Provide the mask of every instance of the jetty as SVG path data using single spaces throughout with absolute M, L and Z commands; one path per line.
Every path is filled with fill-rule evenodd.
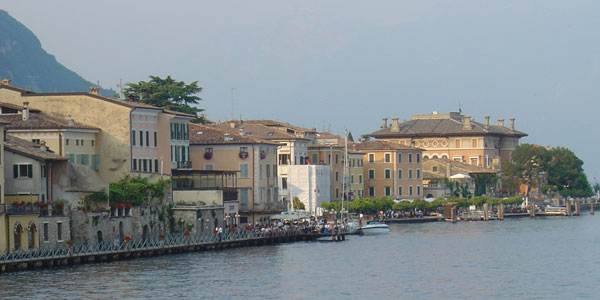
M 81 264 L 114 261 L 181 253 L 207 251 L 241 247 L 247 247 L 269 245 L 302 241 L 314 241 L 321 240 L 344 241 L 346 233 L 342 232 L 325 234 L 293 229 L 287 230 L 276 230 L 268 232 L 257 230 L 248 230 L 242 229 L 232 233 L 191 235 L 174 235 L 163 238 L 155 237 L 138 240 L 119 240 L 111 242 L 91 243 L 84 243 L 65 246 L 45 247 L 23 250 L 15 250 L 0 254 L 0 273 L 67 266 Z

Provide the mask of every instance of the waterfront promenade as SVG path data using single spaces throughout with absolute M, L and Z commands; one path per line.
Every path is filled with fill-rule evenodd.
M 84 243 L 67 246 L 47 247 L 32 249 L 11 251 L 0 255 L 0 273 L 22 270 L 54 267 L 107 261 L 111 261 L 189 252 L 194 252 L 239 247 L 256 246 L 301 241 L 312 241 L 324 237 L 331 237 L 331 240 L 340 240 L 345 239 L 345 233 L 328 234 L 316 233 L 311 231 L 292 228 L 293 229 L 275 229 L 267 231 L 239 229 L 232 233 L 214 234 L 210 233 L 197 235 L 172 235 L 165 238 L 156 237 L 139 240 L 119 240 L 111 242 L 91 243 Z

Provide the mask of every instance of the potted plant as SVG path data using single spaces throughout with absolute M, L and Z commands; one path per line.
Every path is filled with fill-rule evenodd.
M 69 250 L 72 246 L 72 241 L 71 240 L 67 240 L 66 243 L 67 248 L 69 248 Z
M 204 153 L 204 157 L 206 160 L 210 160 L 212 158 L 213 154 L 212 152 L 206 152 Z
M 239 157 L 242 159 L 246 159 L 248 156 L 248 152 L 239 152 Z
M 262 150 L 261 152 L 260 150 L 260 158 L 261 160 L 265 159 L 267 155 L 266 151 Z

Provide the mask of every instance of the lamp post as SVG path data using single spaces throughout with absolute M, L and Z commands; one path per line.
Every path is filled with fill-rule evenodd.
M 231 217 L 228 213 L 225 217 L 226 219 L 226 225 L 229 226 L 229 224 L 230 226 L 229 221 Z
M 239 213 L 236 213 L 235 216 L 235 223 L 236 225 L 239 224 L 239 220 L 240 216 Z
M 182 217 L 180 220 L 181 224 L 182 232 L 183 235 L 184 233 L 184 229 L 185 219 L 184 221 Z

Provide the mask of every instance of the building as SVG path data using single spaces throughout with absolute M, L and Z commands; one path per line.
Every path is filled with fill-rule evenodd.
M 89 92 L 49 93 L 37 93 L 15 87 L 4 81 L 0 85 L 0 101 L 22 107 L 26 101 L 30 110 L 38 110 L 52 117 L 100 129 L 96 134 L 95 149 L 99 175 L 107 182 L 113 182 L 133 173 L 137 175 L 158 177 L 163 174 L 169 175 L 172 169 L 191 169 L 189 154 L 188 123 L 194 116 L 135 102 L 121 100 L 99 95 L 97 88 L 91 88 Z
M 331 202 L 330 193 L 331 185 L 329 181 L 330 179 L 330 167 L 325 165 L 290 165 L 288 167 L 287 186 L 285 190 L 290 194 L 287 195 L 289 199 L 298 198 L 305 206 L 305 210 L 315 214 L 316 215 L 322 215 L 319 209 L 322 202 Z
M 266 126 L 295 136 L 299 138 L 307 139 L 314 143 L 317 138 L 318 134 L 315 127 L 310 129 L 290 124 L 286 122 L 282 122 L 271 120 L 244 120 L 243 122 L 247 124 L 258 124 Z
M 475 195 L 476 183 L 474 179 L 478 176 L 489 176 L 490 182 L 481 190 L 488 194 L 492 194 L 498 191 L 498 183 L 491 180 L 497 172 L 496 170 L 472 165 L 457 161 L 435 158 L 423 162 L 423 196 L 428 199 L 442 197 L 447 198 L 453 195 L 449 184 L 455 185 L 455 181 L 462 185 L 468 185 L 468 191 L 471 196 Z
M 100 131 L 98 128 L 86 125 L 76 123 L 72 120 L 62 120 L 45 115 L 38 110 L 29 110 L 29 102 L 24 102 L 22 107 L 17 106 L 7 103 L 0 103 L 0 107 L 2 111 L 0 115 L 0 120 L 10 123 L 6 128 L 8 135 L 27 140 L 44 146 L 56 154 L 68 158 L 71 163 L 80 165 L 84 165 L 96 171 L 99 171 L 99 157 L 96 147 L 96 136 Z
M 380 141 L 364 141 L 366 142 L 352 144 L 352 148 L 353 152 L 363 153 L 363 175 L 364 181 L 365 197 L 388 197 L 398 199 L 416 199 L 423 198 L 422 189 L 422 149 L 390 142 Z
M 190 155 L 192 163 L 196 168 L 206 170 L 220 170 L 239 171 L 237 183 L 239 206 L 239 224 L 254 223 L 271 215 L 276 214 L 286 209 L 286 205 L 279 196 L 277 153 L 279 144 L 247 135 L 232 133 L 210 126 L 192 124 L 190 128 Z
M 278 184 L 281 188 L 278 194 L 280 198 L 280 202 L 284 205 L 288 200 L 287 182 L 288 166 L 293 165 L 306 165 L 309 163 L 308 150 L 308 146 L 311 141 L 307 138 L 298 136 L 285 132 L 279 128 L 275 128 L 259 124 L 246 123 L 245 121 L 231 121 L 215 125 L 212 127 L 223 130 L 231 134 L 237 134 L 242 136 L 264 140 L 278 144 L 277 151 L 277 166 Z
M 5 235 L 0 242 L 3 250 L 12 250 L 38 248 L 41 243 L 62 243 L 70 239 L 68 218 L 64 217 L 64 203 L 53 200 L 53 177 L 58 176 L 54 169 L 56 165 L 67 164 L 67 158 L 48 152 L 44 146 L 10 136 L 3 136 L 4 143 L 2 156 L 4 169 L 3 173 L 4 179 L 3 190 L 2 217 L 1 226 Z M 41 217 L 46 217 L 42 223 L 39 222 Z M 53 215 L 57 216 L 54 218 L 46 218 Z M 49 236 L 55 238 L 50 241 Z M 50 232 L 56 233 L 51 235 Z
M 407 146 L 413 146 L 423 149 L 423 159 L 435 158 L 448 159 L 486 168 L 492 168 L 499 169 L 502 162 L 510 160 L 511 154 L 518 144 L 521 137 L 528 135 L 515 129 L 515 118 L 510 118 L 510 127 L 504 127 L 504 119 L 499 119 L 496 125 L 490 124 L 488 115 L 483 123 L 476 122 L 469 116 L 454 112 L 446 114 L 439 114 L 435 111 L 431 114 L 413 115 L 411 119 L 400 123 L 397 118 L 392 118 L 392 122 L 389 127 L 387 118 L 383 118 L 382 127 L 378 130 L 368 135 L 374 138 Z
M 350 151 L 350 149 L 348 153 L 349 165 L 349 184 L 350 190 L 349 197 L 350 195 L 350 200 L 364 197 L 364 181 L 363 158 L 364 154 L 360 152 Z

